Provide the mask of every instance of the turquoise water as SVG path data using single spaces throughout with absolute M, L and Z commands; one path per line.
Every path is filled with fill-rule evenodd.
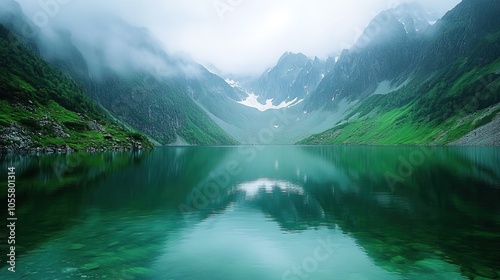
M 7 182 L 7 167 L 16 166 L 16 273 L 9 272 L 5 261 L 7 229 L 1 231 L 0 279 L 364 279 L 500 279 L 500 148 L 333 146 L 329 147 L 275 146 L 252 146 L 247 147 L 180 147 L 158 148 L 152 152 L 57 155 L 5 155 L 0 158 L 0 182 Z M 7 201 L 7 186 L 1 183 L 1 201 Z M 7 224 L 7 203 L 1 207 L 2 218 Z

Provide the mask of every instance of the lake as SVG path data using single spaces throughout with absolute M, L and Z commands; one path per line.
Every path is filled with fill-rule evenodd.
M 7 225 L 7 167 L 15 167 L 16 186 L 15 273 L 10 272 L 6 257 L 10 249 L 5 241 L 9 233 L 4 225 L 0 237 L 0 279 L 331 279 L 494 279 L 500 277 L 500 148 L 344 146 L 244 146 L 240 147 L 168 147 L 133 153 L 111 153 L 56 155 L 4 155 L 0 157 L 2 218 Z

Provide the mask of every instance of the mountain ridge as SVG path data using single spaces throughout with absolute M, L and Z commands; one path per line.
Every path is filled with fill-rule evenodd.
M 258 96 L 258 101 L 263 104 L 272 99 L 272 104 L 276 106 L 284 102 L 287 103 L 296 100 L 302 100 L 311 92 L 315 90 L 322 78 L 330 71 L 333 66 L 333 57 L 323 61 L 316 57 L 312 59 L 300 53 L 285 52 L 279 59 L 275 66 L 267 70 L 257 79 L 243 84 L 246 89 Z
M 370 144 L 446 144 L 456 140 L 473 130 L 490 122 L 498 113 L 500 74 L 500 47 L 497 34 L 500 29 L 500 22 L 495 15 L 500 13 L 500 7 L 497 2 L 488 0 L 464 0 L 428 30 L 415 44 L 416 48 L 407 71 L 401 71 L 407 82 L 401 87 L 385 95 L 372 95 L 363 99 L 336 127 L 308 138 L 299 143 L 347 143 Z

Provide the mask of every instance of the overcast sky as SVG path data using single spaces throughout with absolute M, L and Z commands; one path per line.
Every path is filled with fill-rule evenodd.
M 58 7 L 53 7 L 49 10 L 47 19 L 51 21 L 71 20 L 76 21 L 92 20 L 92 15 L 116 15 L 128 21 L 134 25 L 147 27 L 164 45 L 169 52 L 182 52 L 190 54 L 195 60 L 205 65 L 213 64 L 222 71 L 240 74 L 254 74 L 263 72 L 267 68 L 273 66 L 284 51 L 301 52 L 308 56 L 324 58 L 353 44 L 371 19 L 381 11 L 398 5 L 403 0 L 347 0 L 343 1 L 329 0 L 164 0 L 127 0 L 18 0 L 28 17 L 32 19 L 48 8 L 41 3 L 57 3 Z M 437 13 L 441 16 L 460 2 L 460 0 L 416 0 L 428 10 Z

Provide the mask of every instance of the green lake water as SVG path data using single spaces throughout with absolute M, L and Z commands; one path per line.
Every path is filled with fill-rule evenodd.
M 112 153 L 57 155 L 4 155 L 0 157 L 1 224 L 7 224 L 7 167 L 16 167 L 16 253 L 15 274 L 7 270 L 11 266 L 6 262 L 8 229 L 3 225 L 0 234 L 0 279 L 278 279 L 500 279 L 500 148 L 335 146 L 251 146 L 247 147 L 169 147 L 135 153 Z

